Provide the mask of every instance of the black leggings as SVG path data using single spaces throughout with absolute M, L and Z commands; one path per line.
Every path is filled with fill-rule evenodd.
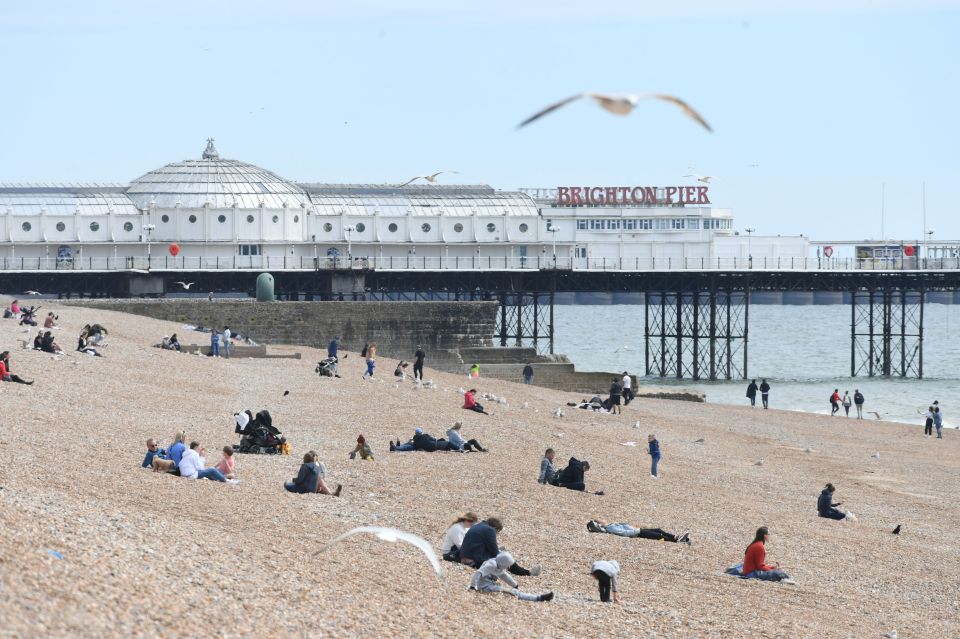
M 600 570 L 596 570 L 591 573 L 599 581 L 599 593 L 601 602 L 610 602 L 611 582 L 611 576 Z
M 8 374 L 8 376 L 2 381 L 6 381 L 29 385 L 33 384 L 33 382 L 25 380 L 14 374 Z
M 520 566 L 516 562 L 508 568 L 509 573 L 519 576 L 530 576 L 531 572 L 527 569 Z
M 468 409 L 476 412 L 484 414 L 487 414 L 482 405 L 478 404 L 475 404 L 472 408 Z
M 413 377 L 422 381 L 423 375 L 423 363 L 414 363 L 413 370 Z
M 677 543 L 678 537 L 661 529 L 651 529 L 645 528 L 639 530 L 635 536 L 639 538 L 668 541 L 667 542 Z
M 482 451 L 484 449 L 476 439 L 472 439 L 467 441 L 464 445 L 464 450 L 468 452 L 474 448 L 478 451 Z
M 925 426 L 924 433 L 926 435 L 932 435 L 933 422 L 934 421 L 929 419 L 925 422 Z

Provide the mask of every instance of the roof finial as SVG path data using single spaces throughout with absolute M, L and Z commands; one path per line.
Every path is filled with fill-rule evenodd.
M 219 155 L 215 148 L 213 144 L 214 140 L 213 138 L 208 138 L 206 148 L 202 155 L 202 159 L 208 160 L 212 159 L 214 160 L 219 159 Z

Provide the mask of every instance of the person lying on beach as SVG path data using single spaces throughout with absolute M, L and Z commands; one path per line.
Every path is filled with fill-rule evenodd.
M 153 462 L 154 458 L 165 459 L 167 458 L 167 453 L 166 449 L 158 445 L 155 439 L 151 438 L 146 441 L 147 451 L 144 459 L 141 465 L 142 468 L 148 468 L 153 467 Z
M 463 408 L 469 410 L 480 413 L 490 415 L 483 409 L 485 408 L 476 401 L 476 389 L 470 389 L 464 393 L 464 401 Z
M 551 601 L 555 594 L 551 591 L 538 595 L 522 592 L 517 589 L 518 583 L 507 571 L 514 563 L 513 558 L 508 552 L 499 552 L 495 557 L 483 562 L 471 578 L 470 589 L 483 593 L 500 593 L 512 595 L 523 601 Z M 501 579 L 508 584 L 509 588 L 503 586 L 496 582 Z
M 484 562 L 495 557 L 500 552 L 496 535 L 503 530 L 503 524 L 499 518 L 491 517 L 470 527 L 464 536 L 460 549 L 460 563 L 467 565 L 474 568 L 479 568 Z M 510 573 L 520 576 L 538 576 L 541 571 L 541 566 L 537 565 L 530 569 L 523 568 L 518 563 L 513 563 L 507 567 Z
M 625 522 L 611 523 L 601 519 L 595 519 L 587 522 L 587 531 L 597 533 L 606 533 L 629 538 L 638 538 L 675 543 L 690 543 L 689 532 L 685 532 L 680 535 L 670 533 L 658 528 L 654 529 L 648 528 L 636 528 Z
M 359 453 L 361 460 L 368 460 L 373 461 L 374 457 L 371 446 L 367 443 L 363 434 L 362 433 L 358 436 L 356 446 L 349 454 L 349 459 L 355 459 Z
M 484 449 L 476 439 L 465 440 L 460 432 L 462 426 L 461 422 L 457 422 L 446 432 L 448 440 L 447 450 L 462 452 L 471 452 L 474 448 L 480 452 L 488 452 L 488 449 Z
M 832 483 L 827 483 L 819 496 L 817 506 L 819 517 L 837 520 L 842 520 L 847 519 L 854 520 L 855 518 L 852 513 L 842 511 L 837 508 L 843 502 L 834 502 L 832 501 L 835 488 Z
M 447 441 L 435 438 L 431 435 L 424 432 L 422 428 L 416 428 L 413 438 L 405 444 L 401 444 L 399 438 L 395 443 L 390 441 L 390 452 L 401 452 L 418 451 L 431 452 L 447 450 Z
M 445 533 L 441 546 L 442 556 L 444 560 L 456 563 L 460 563 L 460 547 L 467 532 L 479 519 L 477 515 L 471 511 L 457 518 Z
M 104 337 L 108 331 L 101 324 L 94 324 L 92 325 L 88 324 L 83 327 L 83 331 L 87 333 L 90 341 L 95 344 L 100 344 Z
M 781 569 L 779 563 L 765 564 L 765 543 L 769 538 L 769 531 L 767 527 L 762 527 L 757 529 L 754 540 L 747 548 L 745 552 L 741 573 L 744 578 L 771 581 L 786 581 L 792 583 L 792 579 Z
M 614 603 L 619 603 L 618 579 L 620 572 L 620 566 L 618 562 L 614 560 L 608 561 L 603 560 L 594 562 L 591 567 L 591 575 L 598 581 L 600 602 L 610 602 L 612 593 Z

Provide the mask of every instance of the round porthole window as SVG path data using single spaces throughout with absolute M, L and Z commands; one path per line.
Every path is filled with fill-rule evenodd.
M 279 222 L 279 218 L 277 215 L 273 215 L 275 216 L 272 216 L 272 221 L 273 223 L 277 223 Z
M 527 224 L 522 222 L 519 226 L 519 230 L 522 234 L 527 232 L 529 228 Z
M 195 215 L 191 214 L 188 218 L 188 220 L 191 224 L 196 223 L 197 219 L 197 218 Z
M 132 223 L 128 221 L 124 223 L 123 227 L 124 231 L 128 232 L 132 231 L 134 227 Z
M 464 228 L 462 223 L 456 223 L 453 228 L 456 233 L 460 233 L 462 232 Z
M 169 221 L 169 217 L 167 214 L 163 214 L 161 217 L 161 221 L 164 223 L 168 223 Z
M 226 221 L 226 216 L 221 214 L 221 215 L 218 216 L 218 222 L 221 223 L 225 223 Z
M 32 227 L 30 223 L 28 222 L 24 222 L 21 227 L 23 231 L 28 232 L 30 231 Z
M 486 227 L 487 231 L 492 233 L 496 231 L 496 225 L 493 223 L 488 223 Z
M 254 216 L 251 214 L 246 217 L 246 221 L 249 223 L 253 223 L 255 220 Z
M 299 215 L 295 215 L 293 219 L 294 224 L 299 222 Z
M 361 233 L 365 231 L 365 224 L 361 223 L 357 223 L 356 226 L 356 232 Z
M 59 232 L 64 232 L 66 227 L 64 222 L 58 222 L 56 225 L 56 230 Z
M 99 223 L 95 222 L 91 222 L 89 226 L 90 230 L 94 232 L 98 231 L 100 227 Z
M 397 232 L 398 228 L 397 224 L 391 222 L 388 226 L 388 230 L 392 233 L 393 233 Z
M 323 230 L 326 232 L 331 232 L 333 228 L 331 223 L 328 222 L 323 224 Z
M 424 233 L 427 233 L 431 231 L 431 226 L 429 223 L 426 223 L 422 224 L 421 228 Z

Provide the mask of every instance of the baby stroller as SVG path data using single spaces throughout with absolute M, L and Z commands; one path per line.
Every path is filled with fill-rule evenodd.
M 337 368 L 338 359 L 335 355 L 334 357 L 329 357 L 319 362 L 315 370 L 319 376 L 338 377 Z
M 247 424 L 243 431 L 238 449 L 239 453 L 262 454 L 280 454 L 287 440 L 278 429 L 272 425 L 272 419 L 268 411 L 264 410 L 259 412 L 254 420 Z

